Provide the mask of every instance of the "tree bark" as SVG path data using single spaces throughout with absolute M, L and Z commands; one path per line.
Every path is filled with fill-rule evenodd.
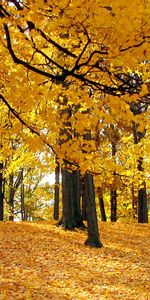
M 63 212 L 63 216 L 61 222 L 59 222 L 59 225 L 61 225 L 66 229 L 72 230 L 75 228 L 83 228 L 85 227 L 82 219 L 80 207 L 80 175 L 78 171 L 69 172 L 66 168 L 62 170 L 62 192 Z
M 82 193 L 81 191 L 82 199 L 82 219 L 86 221 L 87 221 L 87 199 L 85 189 L 84 175 L 81 180 L 81 185 L 82 189 L 81 187 Z
M 14 187 L 14 175 L 12 174 L 10 174 L 9 179 L 9 203 L 8 201 L 9 205 L 9 221 L 14 221 L 14 196 L 15 192 Z
M 134 185 L 132 184 L 131 192 L 132 194 L 132 206 L 133 214 L 133 218 L 136 219 L 138 214 L 138 206 L 137 208 L 138 204 L 138 198 L 135 194 Z
M 111 222 L 116 222 L 117 220 L 117 192 L 115 188 L 113 191 L 113 188 L 110 192 L 111 202 Z
M 139 188 L 138 193 L 138 223 L 148 223 L 148 213 L 147 200 L 146 183 L 144 179 L 143 178 L 143 182 L 142 186 L 144 187 Z M 146 130 L 142 131 L 144 132 L 139 132 L 138 130 L 138 126 L 137 124 L 133 124 L 133 130 L 134 144 L 138 144 L 145 135 L 146 134 Z M 138 171 L 144 174 L 143 161 L 143 157 L 139 157 L 138 162 Z
M 144 187 L 139 189 L 138 194 L 138 223 L 148 223 L 148 214 L 147 199 L 146 188 L 146 184 Z
M 97 191 L 99 202 L 101 216 L 101 220 L 105 222 L 107 221 L 107 219 L 105 209 L 103 195 L 101 188 L 98 188 Z
M 138 191 L 138 223 L 148 223 L 148 213 L 147 198 L 146 187 L 146 183 L 144 179 L 143 182 L 143 187 L 141 187 Z M 143 170 L 143 158 L 140 158 L 138 162 L 138 169 L 141 173 Z
M 97 215 L 96 211 L 95 194 L 95 190 L 93 181 L 93 177 L 91 174 L 87 173 L 85 175 L 85 188 L 87 200 L 87 215 L 88 233 L 88 237 L 86 241 L 85 240 L 85 245 L 89 245 L 93 247 L 101 248 L 103 246 L 100 240 L 98 226 Z
M 85 227 L 83 221 L 83 219 L 81 213 L 81 204 L 80 202 L 81 198 L 81 194 L 80 177 L 80 172 L 76 170 L 72 172 L 72 176 L 73 192 L 73 199 L 74 215 L 75 223 L 77 228 L 83 228 Z
M 56 160 L 55 176 L 55 184 L 54 199 L 54 220 L 59 220 L 59 201 L 60 185 L 60 167 L 58 163 L 57 162 Z
M 3 171 L 3 163 L 0 163 L 0 221 L 3 221 L 4 219 L 4 186 Z
M 117 191 L 115 181 L 116 172 L 113 173 L 114 177 L 114 186 L 111 188 L 110 193 L 111 210 L 111 214 L 110 218 L 111 222 L 116 222 L 117 220 Z M 112 156 L 114 159 L 115 162 L 115 158 L 117 151 L 116 143 L 117 143 L 115 139 L 111 141 L 112 151 Z
M 21 167 L 17 177 L 16 178 L 15 182 L 14 179 L 14 175 L 13 173 L 9 175 L 9 202 L 8 200 L 9 208 L 9 221 L 14 221 L 14 198 L 15 194 L 23 179 L 23 170 Z
M 21 220 L 24 221 L 25 221 L 25 210 L 24 195 L 24 184 L 21 184 Z

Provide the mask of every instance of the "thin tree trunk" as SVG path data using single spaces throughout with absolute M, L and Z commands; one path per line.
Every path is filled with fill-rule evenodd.
M 132 204 L 133 218 L 136 219 L 137 217 L 138 208 L 137 207 L 138 203 L 137 199 L 138 200 L 136 195 L 135 194 L 134 185 L 132 184 L 131 192 L 132 194 Z
M 143 187 L 140 188 L 138 192 L 138 223 L 148 223 L 148 215 L 147 198 L 146 187 L 146 183 L 143 179 Z M 143 158 L 140 158 L 138 162 L 138 169 L 141 173 L 143 170 Z
M 59 201 L 60 185 L 60 167 L 58 163 L 56 161 L 55 176 L 55 186 L 54 201 L 54 220 L 59 220 Z
M 0 221 L 3 221 L 4 219 L 4 187 L 3 172 L 3 163 L 0 163 Z
M 115 183 L 115 178 L 116 174 L 115 172 L 113 173 L 114 177 L 114 187 L 113 185 L 110 191 L 110 195 L 111 209 L 111 217 L 110 215 L 111 222 L 116 222 L 117 220 L 117 191 Z M 115 157 L 117 152 L 116 141 L 115 139 L 111 141 L 112 151 L 112 156 L 114 159 L 115 162 Z
M 9 202 L 8 200 L 9 206 L 9 220 L 12 221 L 14 220 L 14 198 L 15 194 L 23 179 L 23 168 L 20 168 L 18 175 L 16 178 L 15 182 L 14 179 L 14 173 L 10 174 L 9 179 Z
M 115 188 L 113 191 L 113 188 L 110 192 L 111 202 L 111 222 L 116 222 L 117 220 L 117 192 Z
M 15 195 L 14 187 L 14 183 L 13 185 L 14 179 L 14 175 L 12 174 L 10 174 L 9 179 L 9 221 L 14 221 L 14 193 Z
M 105 222 L 107 221 L 107 219 L 105 209 L 103 195 L 101 188 L 98 188 L 97 191 L 99 202 L 100 209 L 101 215 L 101 220 Z
M 25 219 L 25 210 L 24 195 L 24 184 L 21 184 L 21 220 L 24 221 Z
M 98 226 L 97 215 L 96 211 L 95 194 L 95 190 L 93 181 L 93 177 L 91 174 L 87 173 L 85 175 L 85 188 L 87 200 L 87 215 L 88 233 L 88 237 L 86 241 L 85 240 L 85 245 L 89 245 L 93 247 L 102 247 L 102 244 L 100 240 Z

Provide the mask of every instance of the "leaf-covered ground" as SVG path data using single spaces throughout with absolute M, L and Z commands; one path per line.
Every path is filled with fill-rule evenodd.
M 101 237 L 104 247 L 101 249 L 95 249 L 83 245 L 86 238 L 86 232 L 68 232 L 55 226 L 51 223 L 22 223 L 0 222 L 0 300 L 27 300 L 32 299 L 36 300 L 49 299 L 64 300 L 62 299 L 83 300 L 94 300 L 113 299 L 130 300 L 134 299 L 143 300 L 150 300 L 150 225 L 145 225 L 118 223 L 114 224 L 108 223 L 100 223 Z

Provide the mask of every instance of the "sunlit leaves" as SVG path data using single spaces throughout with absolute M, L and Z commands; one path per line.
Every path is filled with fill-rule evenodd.
M 132 102 L 138 103 L 139 99 L 148 93 L 147 84 L 149 77 L 149 6 L 149 1 L 142 1 L 138 0 L 130 2 L 123 0 L 114 2 L 109 0 L 97 1 L 63 1 L 49 1 L 37 0 L 35 1 L 26 1 L 22 4 L 9 5 L 7 1 L 3 1 L 3 6 L 6 11 L 1 21 L 1 30 L 2 50 L 0 54 L 0 81 L 2 94 L 11 106 L 19 115 L 23 121 L 21 125 L 10 113 L 8 119 L 15 136 L 19 134 L 31 151 L 45 151 L 45 143 L 58 157 L 63 167 L 63 160 L 67 159 L 74 167 L 80 168 L 81 172 L 89 171 L 100 174 L 105 171 L 109 178 L 108 183 L 113 181 L 112 175 L 114 171 L 130 179 L 129 170 L 133 174 L 137 166 L 138 157 L 141 153 L 138 146 L 134 147 L 134 142 L 132 136 L 132 127 L 134 122 L 140 131 L 149 130 L 149 110 L 139 115 L 134 115 L 130 108 Z M 9 30 L 12 48 L 17 58 L 28 65 L 15 64 L 12 59 L 3 24 L 7 24 Z M 118 144 L 116 161 L 112 160 L 110 145 L 113 138 Z M 2 133 L 8 135 L 5 125 L 8 113 L 6 112 Z M 32 71 L 29 65 L 43 72 L 42 75 Z M 117 137 L 110 129 L 112 124 L 118 131 Z M 91 135 L 91 140 L 87 141 L 86 136 L 89 131 Z M 9 147 L 5 144 L 4 157 Z M 126 141 L 129 135 L 131 140 Z M 146 151 L 145 155 L 147 158 L 147 146 Z

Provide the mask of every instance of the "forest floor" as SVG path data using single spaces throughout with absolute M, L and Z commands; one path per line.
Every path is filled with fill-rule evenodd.
M 101 239 L 103 243 L 104 247 L 100 249 L 96 249 L 83 245 L 88 232 L 74 231 L 69 232 L 55 226 L 53 222 L 33 223 L 22 223 L 0 222 L 0 300 L 43 300 L 47 299 L 58 300 L 70 299 L 75 300 L 98 300 L 111 299 L 132 300 L 136 299 L 141 300 L 150 300 L 150 225 L 146 225 L 119 223 L 100 223 Z

